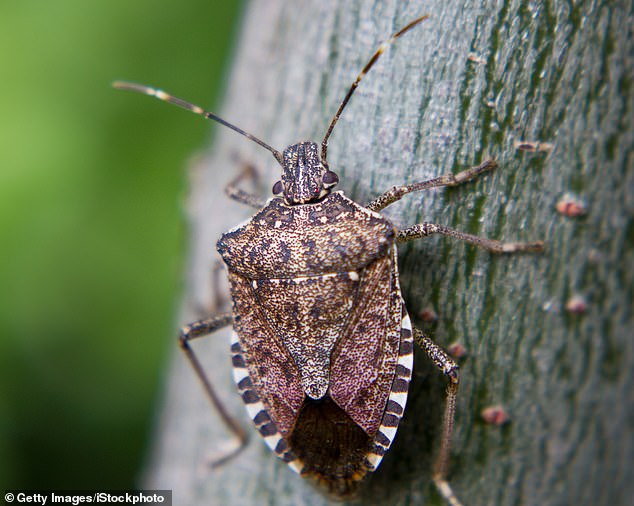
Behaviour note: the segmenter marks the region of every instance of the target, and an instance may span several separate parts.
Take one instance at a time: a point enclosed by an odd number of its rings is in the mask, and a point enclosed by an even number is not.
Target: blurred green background
[[[212,127],[197,117],[142,96],[110,89],[113,79],[126,79],[159,86],[205,107],[218,110],[221,90],[241,14],[242,2],[139,0],[2,0],[0,8],[0,288],[0,488],[122,488],[134,486],[149,445],[167,359],[175,346],[176,310],[181,290],[185,236],[181,211],[187,158],[204,145]]]

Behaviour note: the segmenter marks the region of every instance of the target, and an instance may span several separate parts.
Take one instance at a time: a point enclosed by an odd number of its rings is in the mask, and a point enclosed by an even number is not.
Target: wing
[[[352,309],[348,322],[333,352],[330,379],[330,396],[369,436],[378,434],[397,372],[402,329],[402,303],[398,281],[395,252],[377,260],[359,272],[360,282],[357,302]]]
[[[254,299],[253,289],[249,281],[245,277],[230,271],[229,278],[232,293],[234,318],[234,332],[237,334],[240,348],[236,350],[248,373],[248,378],[235,377],[239,382],[243,380],[248,388],[247,391],[238,384],[240,389],[249,392],[246,397],[243,392],[243,399],[247,405],[261,402],[272,422],[282,436],[286,437],[291,430],[304,397],[298,370],[290,355],[271,329],[259,305],[253,303]],[[251,416],[258,415],[254,411]]]

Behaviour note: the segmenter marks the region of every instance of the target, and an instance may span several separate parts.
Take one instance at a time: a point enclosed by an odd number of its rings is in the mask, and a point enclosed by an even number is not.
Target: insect
[[[461,504],[446,480],[459,379],[458,366],[449,355],[418,329],[413,328],[400,292],[397,265],[397,244],[437,234],[447,235],[497,253],[541,250],[544,243],[506,243],[474,236],[432,223],[420,223],[400,231],[378,212],[408,194],[431,188],[460,185],[497,166],[492,159],[464,171],[405,186],[395,186],[363,207],[334,189],[339,180],[327,160],[328,139],[356,88],[384,51],[400,37],[429,17],[424,15],[406,25],[381,44],[354,81],[332,119],[321,143],[299,141],[281,152],[212,113],[155,88],[124,82],[115,82],[114,87],[151,95],[223,124],[271,152],[283,171],[273,188],[274,197],[261,205],[256,196],[230,185],[227,189],[232,198],[259,209],[250,220],[222,235],[216,246],[227,267],[233,310],[183,327],[179,342],[220,416],[239,441],[237,450],[246,443],[246,433],[223,406],[189,342],[231,324],[234,330],[231,347],[234,377],[249,414],[268,446],[293,470],[323,486],[331,494],[341,497],[352,496],[365,476],[376,470],[392,443],[405,408],[413,366],[414,341],[418,344],[448,379],[441,443],[433,470],[433,479],[448,504]]]

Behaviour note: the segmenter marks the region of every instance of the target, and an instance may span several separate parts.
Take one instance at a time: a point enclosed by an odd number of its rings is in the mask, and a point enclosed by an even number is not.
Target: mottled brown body
[[[228,267],[233,305],[234,329],[242,360],[237,364],[246,367],[251,386],[245,390],[248,404],[262,403],[256,411],[264,410],[270,419],[267,437],[276,438],[274,450],[282,443],[286,462],[295,461],[295,466],[303,475],[311,475],[340,494],[349,492],[353,484],[377,466],[376,455],[382,456],[392,439],[380,430],[396,374],[401,346],[403,311],[395,259],[395,229],[386,218],[355,203],[339,192],[334,192],[319,201],[300,205],[287,205],[282,198],[274,198],[248,222],[223,235],[218,244],[218,249]],[[405,367],[400,393],[405,395],[411,374],[411,367]],[[411,355],[411,345],[404,346],[405,355]]]

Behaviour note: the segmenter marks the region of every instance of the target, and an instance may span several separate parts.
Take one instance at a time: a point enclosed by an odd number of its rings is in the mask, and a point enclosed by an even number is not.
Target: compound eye
[[[278,181],[273,185],[272,192],[274,195],[278,195],[282,193],[283,189],[283,186],[281,181]]]
[[[339,181],[337,174],[329,170],[327,170],[324,174],[322,180],[324,184],[329,185],[333,185],[338,183]]]

